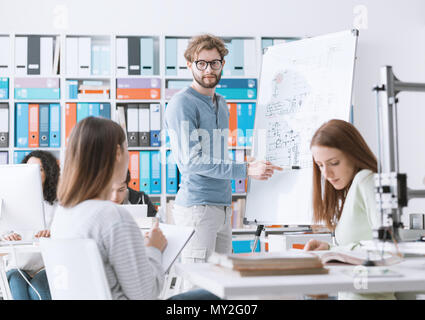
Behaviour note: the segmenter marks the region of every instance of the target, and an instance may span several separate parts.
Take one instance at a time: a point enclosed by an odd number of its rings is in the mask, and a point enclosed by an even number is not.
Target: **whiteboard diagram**
[[[257,160],[267,160],[279,166],[298,166],[302,169],[275,174],[269,181],[259,181],[250,179],[248,186],[247,205],[245,216],[247,220],[259,223],[308,225],[312,223],[311,192],[312,170],[312,158],[310,150],[310,141],[315,131],[326,121],[332,119],[349,120],[354,70],[355,54],[358,32],[350,30],[342,32],[272,46],[264,53],[259,87],[252,154]]]

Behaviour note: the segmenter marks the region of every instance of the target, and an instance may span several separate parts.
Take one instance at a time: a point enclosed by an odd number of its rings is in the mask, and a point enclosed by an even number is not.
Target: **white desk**
[[[367,277],[367,289],[356,289],[354,278],[341,272],[344,269],[352,269],[354,266],[325,266],[330,270],[329,274],[319,275],[270,276],[252,277],[240,277],[208,263],[188,264],[176,264],[175,268],[176,274],[196,285],[207,290],[224,299],[250,299],[273,298],[284,298],[288,296],[307,294],[334,294],[338,292],[358,292],[364,293],[387,292],[404,292],[425,291],[425,257],[418,258],[407,258],[399,264],[389,268],[404,275],[400,277]]]

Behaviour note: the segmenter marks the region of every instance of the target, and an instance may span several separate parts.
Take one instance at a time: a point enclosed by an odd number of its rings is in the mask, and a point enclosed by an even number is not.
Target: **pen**
[[[299,166],[282,166],[280,167],[286,170],[297,170],[302,168]]]

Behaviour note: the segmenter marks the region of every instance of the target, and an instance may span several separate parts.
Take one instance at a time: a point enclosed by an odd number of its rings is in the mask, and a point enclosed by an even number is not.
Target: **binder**
[[[93,44],[91,48],[91,74],[94,75],[100,75],[101,73],[101,46],[99,45]]]
[[[128,104],[127,109],[127,126],[128,146],[131,147],[137,147],[139,142],[139,118],[138,105],[136,104]]]
[[[20,164],[25,157],[26,156],[31,152],[29,151],[23,151],[19,150],[21,151],[15,151],[14,154],[14,159],[13,163],[16,164]]]
[[[264,53],[266,48],[273,45],[273,39],[262,39],[261,41],[262,45],[262,49],[263,53]]]
[[[245,74],[244,69],[244,40],[242,39],[232,39],[233,57],[233,66],[232,75],[238,76],[242,76]]]
[[[150,185],[150,194],[161,194],[161,169],[160,156],[160,152],[158,151],[151,151],[150,153],[151,159],[150,157],[151,163],[151,171],[150,178],[151,176]]]
[[[100,105],[97,103],[89,103],[88,106],[89,111],[88,114],[89,116],[98,117],[99,117],[100,111]]]
[[[29,121],[28,114],[28,104],[24,103],[17,103],[16,105],[15,128],[15,146],[19,148],[27,148],[28,146],[28,125]]]
[[[174,158],[170,150],[166,150],[166,193],[169,194],[175,194],[177,193],[178,183],[178,173],[177,166],[175,162]]]
[[[218,84],[217,83],[217,88],[222,89],[256,89],[257,87],[257,79],[253,78],[245,79],[246,78],[225,79],[222,78]]]
[[[177,40],[177,65],[178,67],[177,72],[177,76],[182,77],[190,77],[192,76],[191,72],[187,66],[187,62],[184,56],[184,53],[187,48],[189,39],[185,38],[183,38]]]
[[[128,75],[128,39],[126,38],[117,38],[116,43],[116,68],[117,68],[116,72],[117,76],[123,76]]]
[[[3,165],[8,164],[8,153],[7,151],[3,151],[1,152],[0,153],[0,165]]]
[[[246,131],[248,126],[248,122],[247,117],[248,119],[248,114],[246,110],[247,108],[245,104],[241,103],[240,103],[238,104],[237,105],[237,122],[238,126],[237,135],[237,146],[246,146]]]
[[[28,108],[29,116],[29,130],[28,147],[32,148],[36,148],[39,147],[39,105],[37,104],[29,104]]]
[[[91,38],[89,37],[79,37],[78,40],[78,72],[79,76],[89,76],[91,72]]]
[[[139,191],[140,189],[140,184],[139,165],[139,161],[140,163],[139,156],[139,151],[129,151],[129,161],[130,181],[128,187],[134,190]]]
[[[235,103],[228,103],[227,106],[228,106],[229,114],[229,129],[228,146],[236,146],[237,144],[237,131],[238,127],[237,118],[237,104]]]
[[[42,147],[49,147],[49,118],[50,114],[49,109],[49,104],[40,104],[39,107],[39,146]]]
[[[169,76],[177,76],[177,39],[175,38],[166,38],[165,41],[165,48],[166,50],[165,55],[166,71],[166,75]]]
[[[0,105],[0,148],[7,147],[9,146],[9,108],[8,104],[2,103]]]
[[[60,118],[61,120],[60,113],[60,104],[50,104],[50,134],[49,141],[50,147],[57,148],[61,147],[60,146],[60,140],[61,136],[60,132],[61,124]]]
[[[76,103],[66,103],[65,108],[65,140],[66,144],[67,144],[69,136],[71,132],[77,121],[77,107]]]
[[[67,37],[66,40],[66,71],[67,75],[78,75],[79,71],[79,66],[78,59],[79,55],[78,42],[78,38],[76,37]],[[55,41],[59,41],[58,39]]]
[[[245,193],[245,179],[236,179],[235,182],[235,192],[238,193]],[[245,150],[235,150],[235,159],[237,163],[243,163],[245,159]]]
[[[150,151],[140,151],[140,191],[142,191],[149,195],[150,192],[150,173],[151,169],[150,162]]]
[[[248,146],[252,146],[253,135],[255,119],[255,115],[256,105],[253,103],[249,103],[245,105],[247,109],[246,112],[246,126],[245,141],[245,145]]]
[[[152,75],[155,73],[153,72],[154,66],[154,49],[153,38],[141,38],[140,41],[140,61],[141,75]]]
[[[160,134],[161,128],[161,109],[160,104],[150,104],[150,145],[153,147],[159,147],[161,144]]]
[[[110,46],[108,45],[102,45],[100,51],[101,51],[100,56],[101,61],[100,66],[100,74],[103,75],[110,75],[111,67],[111,53]]]
[[[77,103],[77,114],[76,118],[77,122],[78,122],[89,116],[89,110],[88,103]]]
[[[0,36],[0,48],[4,48],[0,51],[0,74],[8,74],[9,72],[10,58],[10,38],[7,36]]]
[[[245,40],[244,41],[244,72],[245,76],[249,76],[253,77],[257,76],[256,63],[256,59],[257,53],[255,44],[255,40],[251,39],[247,39]]]
[[[66,84],[68,96],[69,99],[78,99],[78,80],[66,80]]]
[[[224,89],[220,88],[216,88],[216,92],[223,96],[225,99],[238,100],[255,100],[257,96],[257,90],[255,89],[235,88],[226,88]]]
[[[111,110],[110,103],[100,103],[99,106],[99,116],[107,119],[111,119]]]
[[[228,150],[229,154],[229,156],[230,160],[234,161],[235,159],[235,150]],[[236,192],[235,185],[235,181],[233,178],[231,181],[231,187],[232,193],[235,193]]]
[[[40,74],[43,75],[50,75],[54,74],[53,69],[53,38],[51,37],[41,37],[40,40]]]
[[[150,146],[150,108],[148,104],[139,104],[138,111],[138,119],[139,123],[138,124],[139,140],[138,145],[142,147],[146,147]]]
[[[5,78],[0,78],[0,99],[9,99],[9,78],[3,77]]]
[[[140,75],[140,55],[141,57],[140,50],[140,38],[136,37],[128,37],[128,74],[131,75]]]
[[[226,46],[228,50],[228,55],[224,57],[225,63],[223,67],[223,76],[232,76],[233,74],[234,63],[233,60],[233,48],[232,43],[231,41],[226,43]]]
[[[60,99],[60,89],[58,88],[15,88],[15,99],[19,100],[31,99],[36,100],[34,99],[51,100],[56,100]]]
[[[28,38],[26,37],[21,37],[19,36],[15,38],[15,75],[19,76],[26,75],[27,75],[27,62],[28,42]]]
[[[40,73],[40,36],[36,36],[32,35],[28,37],[27,59],[27,71],[28,75],[39,75]]]

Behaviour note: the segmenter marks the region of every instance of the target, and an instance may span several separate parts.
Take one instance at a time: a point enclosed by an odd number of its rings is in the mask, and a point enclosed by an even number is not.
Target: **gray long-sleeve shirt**
[[[160,293],[164,282],[164,275],[162,265],[162,253],[154,247],[145,247],[141,231],[128,211],[122,207],[109,201],[95,200],[87,200],[71,208],[58,207],[51,228],[51,235],[52,239],[90,238],[96,241],[104,266],[113,299],[156,299]]]
[[[246,179],[246,163],[237,163],[229,158],[227,145],[229,132],[229,112],[224,98],[220,95],[216,94],[217,105],[213,102],[213,98],[199,93],[191,87],[187,87],[173,96],[166,109],[165,116],[165,128],[168,132],[172,153],[182,175],[182,179],[176,199],[176,204],[187,207],[198,205],[230,205],[232,200],[231,187],[231,179]]]

